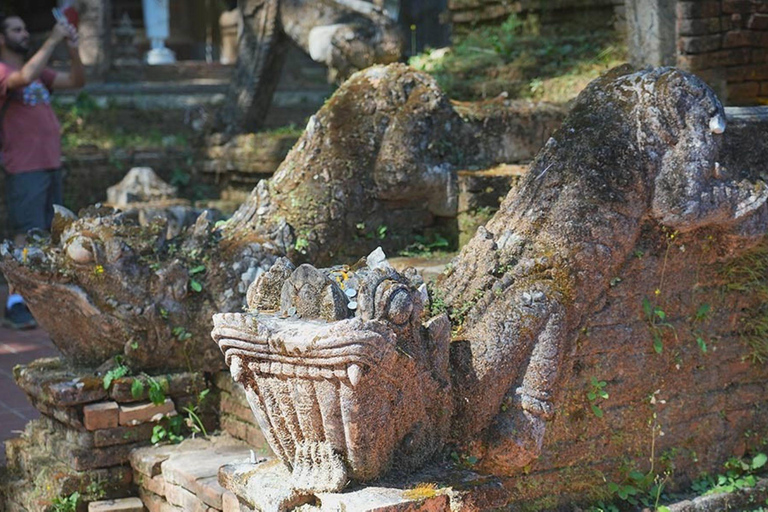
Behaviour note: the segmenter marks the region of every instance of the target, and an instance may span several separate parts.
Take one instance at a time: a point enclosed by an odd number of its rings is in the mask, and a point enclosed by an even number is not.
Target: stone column
[[[676,17],[675,2],[671,0],[626,0],[626,14],[628,45],[630,62],[636,66],[664,66],[676,64]]]
[[[80,57],[84,64],[91,68],[92,73],[97,76],[103,76],[109,67],[111,56],[111,0],[77,0],[75,6],[79,13]]]

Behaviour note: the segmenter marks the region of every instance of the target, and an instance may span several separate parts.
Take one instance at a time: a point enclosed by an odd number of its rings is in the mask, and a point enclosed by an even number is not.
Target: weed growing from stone
[[[71,494],[65,497],[57,497],[52,500],[50,511],[53,512],[76,512],[77,508],[80,498],[80,493],[76,491]]]

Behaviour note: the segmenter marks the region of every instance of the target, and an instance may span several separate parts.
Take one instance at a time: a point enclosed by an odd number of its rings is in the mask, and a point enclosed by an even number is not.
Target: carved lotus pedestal
[[[286,260],[281,260],[267,273],[259,277],[248,293],[249,308],[268,312],[214,315],[213,337],[223,352],[234,379],[244,385],[252,410],[271,447],[286,469],[285,478],[278,478],[287,496],[339,491],[351,481],[364,482],[379,478],[394,467],[405,472],[414,470],[435,454],[447,437],[451,414],[450,381],[448,371],[449,320],[443,315],[424,321],[425,288],[416,272],[396,273],[379,249],[353,269],[342,267],[320,270],[305,264],[296,269]]]

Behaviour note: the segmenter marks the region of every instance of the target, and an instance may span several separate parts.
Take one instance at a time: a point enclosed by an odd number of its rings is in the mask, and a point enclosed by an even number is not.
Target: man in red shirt
[[[17,245],[22,245],[27,231],[33,228],[49,230],[53,216],[53,204],[62,204],[62,190],[60,126],[50,104],[50,94],[55,90],[81,87],[85,83],[83,66],[79,57],[77,29],[66,21],[60,21],[54,26],[50,35],[39,50],[27,60],[30,47],[30,36],[22,19],[17,16],[0,16],[0,106],[0,132],[2,139],[2,161],[6,174],[6,193],[9,219]],[[20,295],[12,293],[8,298],[3,323],[11,328],[33,328],[35,323]],[[56,72],[46,67],[56,46],[63,40],[67,40],[67,46],[71,60],[70,72]]]

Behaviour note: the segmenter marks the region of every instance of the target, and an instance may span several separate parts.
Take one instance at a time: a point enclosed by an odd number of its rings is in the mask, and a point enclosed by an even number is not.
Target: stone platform
[[[338,493],[319,493],[312,495],[299,493],[286,484],[291,481],[291,475],[285,466],[276,459],[265,459],[260,463],[240,462],[223,465],[219,471],[219,483],[239,498],[241,512],[280,512],[294,510],[305,512],[333,512],[342,510],[360,512],[465,512],[483,510],[493,510],[503,506],[510,498],[499,479],[445,465],[436,465],[409,477],[394,476],[368,485],[353,485]]]

